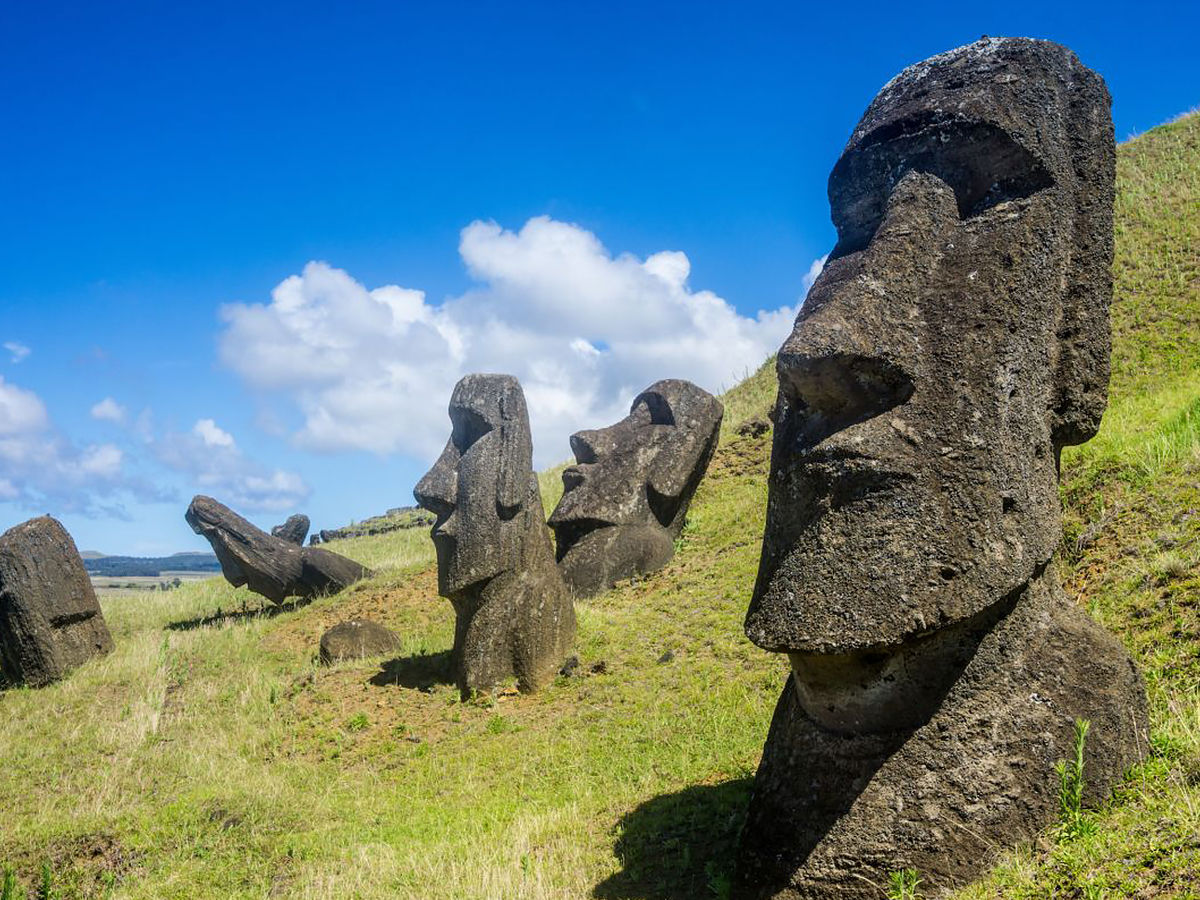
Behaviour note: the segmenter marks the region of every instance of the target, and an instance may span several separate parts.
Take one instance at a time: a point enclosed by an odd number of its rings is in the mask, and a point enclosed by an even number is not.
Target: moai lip
[[[520,691],[535,691],[553,679],[574,640],[576,623],[573,605],[555,566],[537,480],[532,468],[532,446],[525,397],[516,379],[508,375],[471,374],[458,381],[448,406],[453,431],[442,454],[413,490],[417,503],[437,516],[431,532],[437,556],[439,592],[451,601],[457,615],[452,661],[455,679],[463,694],[490,690],[501,680],[515,675]]]
[[[1102,798],[1146,749],[1147,709],[1142,680],[1122,646],[1063,595],[1053,559],[1062,532],[1056,469],[1061,448],[1094,436],[1107,400],[1115,157],[1109,96],[1102,80],[1065,48],[1043,40],[985,39],[909,67],[881,90],[855,129],[829,180],[829,195],[838,241],[777,357],[779,383],[766,524],[760,569],[745,623],[747,637],[766,650],[788,653],[792,667],[769,732],[740,846],[735,897],[876,897],[891,871],[914,867],[929,891],[945,891],[981,875],[998,849],[1035,835],[1057,816],[1057,761],[1071,756],[1074,720],[1091,721],[1085,775],[1093,801]]]
[[[548,520],[556,535],[556,555],[565,583],[578,596],[589,596],[607,589],[619,580],[657,570],[671,560],[691,499],[704,475],[718,440],[724,408],[715,397],[688,381],[669,379],[653,383],[634,399],[628,417],[606,428],[580,432],[570,437],[576,463],[563,472],[564,495]]]

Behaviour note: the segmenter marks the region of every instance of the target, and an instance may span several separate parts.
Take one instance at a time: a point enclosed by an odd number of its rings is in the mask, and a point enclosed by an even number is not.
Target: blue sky
[[[730,385],[783,339],[814,264],[832,244],[825,180],[851,128],[879,87],[906,65],[984,35],[1031,35],[1064,42],[1109,81],[1118,139],[1142,131],[1200,104],[1194,42],[1200,20],[1195,4],[727,4],[63,4],[51,2],[0,7],[0,530],[44,511],[62,519],[83,549],[145,555],[204,546],[181,516],[192,493],[213,493],[265,527],[301,510],[327,528],[411,502],[411,488],[446,438],[449,385],[468,369],[517,373],[529,396],[539,465],[567,458],[570,431],[611,421],[639,388],[660,377],[687,376],[713,390]]]

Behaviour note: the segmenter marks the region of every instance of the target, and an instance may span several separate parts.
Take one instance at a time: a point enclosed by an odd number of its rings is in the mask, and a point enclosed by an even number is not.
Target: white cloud
[[[122,451],[113,444],[94,444],[78,448],[56,431],[41,399],[33,392],[6,382],[0,377],[0,471],[4,471],[4,478],[0,479],[0,501],[21,503],[33,508],[50,500],[65,510],[92,513],[101,509],[97,498],[110,495],[128,486],[124,480]]]
[[[801,299],[804,300],[815,282],[820,275],[828,258],[828,253],[813,261],[808,270],[802,279],[802,286]]]
[[[796,309],[787,307],[746,318],[713,292],[689,287],[690,261],[682,251],[659,252],[643,260],[628,254],[613,256],[592,233],[574,225],[538,216],[513,233],[494,223],[476,222],[462,230],[459,251],[477,285],[463,295],[434,306],[421,291],[391,285],[369,290],[343,271],[315,261],[276,287],[269,304],[231,304],[222,308],[221,361],[252,386],[294,403],[305,421],[293,438],[302,446],[327,451],[354,449],[432,457],[450,431],[445,408],[455,381],[468,371],[507,372],[521,379],[529,404],[539,466],[569,457],[568,434],[622,417],[633,394],[659,378],[685,377],[713,392],[727,386],[775,350],[790,330]]]
[[[7,341],[2,345],[5,350],[9,351],[10,355],[10,362],[14,364],[19,364],[32,353],[31,349],[17,341]]]
[[[193,427],[193,432],[206,446],[215,447],[226,447],[231,448],[235,446],[234,438],[227,432],[217,426],[213,419],[202,419],[197,421]]]
[[[111,397],[106,397],[91,407],[90,414],[92,418],[102,421],[108,421],[118,424],[123,424],[127,416],[127,411]]]
[[[187,477],[189,491],[210,494],[239,511],[282,511],[294,508],[311,494],[310,489],[298,474],[277,469],[271,469],[245,456],[230,433],[219,427],[213,419],[199,419],[189,432],[168,431],[161,438],[151,440],[150,448],[160,462]]]

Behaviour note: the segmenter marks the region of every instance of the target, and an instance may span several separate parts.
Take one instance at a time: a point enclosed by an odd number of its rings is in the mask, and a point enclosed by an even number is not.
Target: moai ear
[[[1052,340],[1056,340],[1055,393],[1050,414],[1054,448],[1085,442],[1097,433],[1106,404],[1110,367],[1111,335],[1109,309],[1112,297],[1113,211],[1115,188],[1115,151],[1110,97],[1101,77],[1076,61],[1069,110],[1069,134],[1076,203],[1072,255],[1061,318]]]
[[[530,493],[530,479],[532,472],[532,447],[525,401],[519,385],[514,380],[512,385],[506,388],[500,396],[499,459],[496,485],[498,509],[511,515],[525,503]]]

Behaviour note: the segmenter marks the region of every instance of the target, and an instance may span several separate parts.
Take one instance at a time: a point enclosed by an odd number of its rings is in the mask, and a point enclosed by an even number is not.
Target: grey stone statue
[[[568,587],[578,596],[589,596],[610,588],[617,580],[659,569],[671,559],[691,500],[717,445],[724,407],[715,397],[686,380],[657,381],[635,398],[628,416],[607,428],[576,433],[570,440],[577,463],[563,471],[564,495],[548,520],[556,535],[558,566]]]
[[[70,535],[57,520],[44,515],[16,526],[0,535],[0,683],[39,686],[54,682],[92,657],[109,653],[114,645],[83,562]]]
[[[986,39],[912,66],[883,88],[856,127],[830,178],[829,195],[839,240],[778,355],[779,386],[765,534],[759,573],[744,629],[754,644],[789,656],[792,671],[773,717],[740,846],[735,897],[878,898],[890,872],[914,867],[933,896],[972,879],[987,869],[996,851],[1049,826],[1058,814],[1056,763],[1071,756],[1074,720],[1090,721],[1085,773],[1089,800],[1098,800],[1146,750],[1147,708],[1142,680],[1123,647],[1063,594],[1053,557],[1062,532],[1056,472],[1061,448],[1092,437],[1105,407],[1109,368],[1114,148],[1109,96],[1101,78],[1060,45],[1030,39]]]
[[[454,606],[457,624],[451,661],[456,681],[464,695],[477,690],[490,690],[499,680],[516,675],[519,690],[536,691],[555,676],[573,641],[576,624],[573,605],[555,566],[536,476],[532,470],[532,446],[525,397],[515,377],[474,373],[458,381],[448,406],[453,431],[442,454],[413,490],[417,503],[437,516],[431,532],[437,555],[439,590]]]

